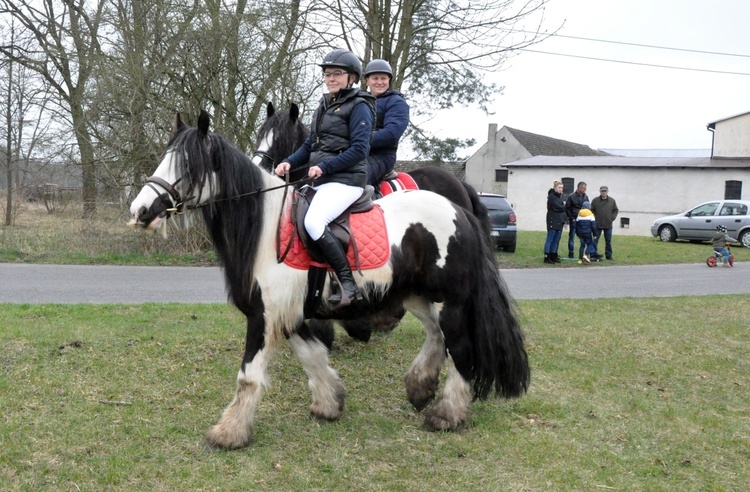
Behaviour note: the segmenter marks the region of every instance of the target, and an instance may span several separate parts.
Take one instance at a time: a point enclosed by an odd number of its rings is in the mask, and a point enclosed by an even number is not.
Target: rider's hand
[[[291,167],[290,163],[285,161],[281,163],[275,168],[275,173],[280,176],[282,176],[287,173],[288,173]]]
[[[312,178],[316,178],[322,176],[323,172],[321,168],[318,166],[311,166],[308,171],[308,177]]]

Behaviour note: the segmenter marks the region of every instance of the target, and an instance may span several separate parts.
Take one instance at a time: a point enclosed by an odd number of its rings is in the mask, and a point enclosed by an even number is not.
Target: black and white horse
[[[302,316],[307,287],[307,273],[278,262],[276,242],[278,217],[285,211],[283,181],[252,164],[248,157],[218,135],[209,132],[209,115],[202,111],[196,128],[188,128],[176,117],[175,132],[155,172],[131,205],[131,226],[155,230],[176,213],[200,209],[224,270],[230,299],[247,318],[246,346],[238,377],[235,397],[206,436],[209,447],[240,448],[252,441],[255,410],[269,381],[268,366],[273,350],[286,338],[307,374],[312,395],[311,414],[320,420],[337,420],[343,412],[346,390],[337,372],[330,366],[328,348],[309,330]],[[391,253],[386,265],[354,275],[366,299],[363,303],[327,313],[344,319],[378,311],[387,306],[404,306],[420,320],[426,330],[426,340],[405,376],[407,397],[417,410],[424,411],[426,428],[433,430],[454,430],[466,421],[472,400],[495,393],[507,398],[520,396],[529,388],[530,372],[520,324],[479,225],[475,218],[444,198],[428,191],[394,193],[377,202],[384,215]],[[442,394],[434,401],[438,388],[440,372],[445,362],[450,366]],[[328,282],[322,299],[327,299]]]
[[[309,130],[300,120],[300,112],[298,106],[292,102],[289,110],[278,110],[269,102],[266,108],[266,118],[258,133],[256,140],[256,150],[252,158],[253,163],[270,172],[281,162],[300,147],[309,134]],[[472,213],[479,221],[488,241],[492,241],[490,236],[491,224],[488,210],[480,200],[474,188],[441,167],[427,166],[407,172],[421,190],[431,191],[441,195]],[[389,332],[396,327],[405,314],[403,308],[395,306],[390,310],[384,309],[376,313],[358,319],[344,320],[339,323],[346,331],[348,335],[361,341],[368,341],[374,331]],[[309,323],[310,328],[330,347],[334,336],[333,324],[324,320],[314,320]],[[291,172],[290,181],[295,182],[303,179],[307,174],[307,168],[300,168]]]

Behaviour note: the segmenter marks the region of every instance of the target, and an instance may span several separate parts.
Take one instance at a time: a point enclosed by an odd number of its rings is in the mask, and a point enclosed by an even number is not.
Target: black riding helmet
[[[386,60],[380,59],[374,59],[366,65],[364,74],[365,78],[374,73],[386,73],[391,79],[393,76],[392,69],[390,65]]]
[[[345,49],[335,49],[325,56],[322,63],[318,65],[324,69],[331,67],[341,68],[356,76],[355,83],[358,83],[361,77],[362,71],[362,64],[358,57],[350,51]]]

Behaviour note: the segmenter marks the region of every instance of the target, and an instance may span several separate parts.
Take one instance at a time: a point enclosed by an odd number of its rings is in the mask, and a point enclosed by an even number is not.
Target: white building
[[[488,140],[466,163],[466,181],[479,190],[505,194],[517,213],[519,230],[546,230],[546,196],[555,179],[564,182],[566,196],[574,191],[577,183],[582,180],[588,184],[588,195],[591,200],[599,194],[599,185],[609,186],[609,195],[617,201],[619,212],[616,234],[649,235],[651,222],[656,218],[684,211],[704,201],[726,198],[743,198],[743,190],[750,182],[750,112],[710,123],[707,128],[715,133],[711,157],[627,157],[611,155],[582,145],[524,132],[505,127],[498,131],[496,125],[490,125]],[[527,148],[531,141],[535,147]]]

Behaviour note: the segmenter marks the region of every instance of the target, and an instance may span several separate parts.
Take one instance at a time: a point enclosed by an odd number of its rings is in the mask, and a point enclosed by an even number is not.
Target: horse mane
[[[263,172],[251,162],[250,158],[220,135],[203,132],[199,129],[185,127],[175,132],[167,148],[175,152],[176,165],[181,167],[187,179],[188,190],[184,196],[192,196],[197,191],[199,201],[201,190],[208,190],[211,198],[208,204],[202,208],[202,214],[216,251],[225,273],[230,299],[244,314],[249,308],[254,276],[254,263],[260,244],[260,238],[264,216],[264,200],[260,194],[246,195],[265,187]]]
[[[271,131],[273,131],[274,137],[274,145],[273,166],[277,165],[284,159],[289,156],[302,146],[310,131],[298,118],[299,113],[296,105],[292,105],[292,110],[276,110],[271,106],[266,119],[261,126],[258,132],[258,142]],[[266,167],[265,162],[262,167],[268,171],[273,170]]]

